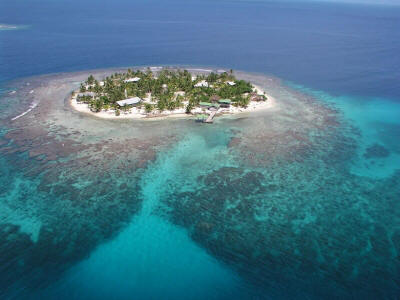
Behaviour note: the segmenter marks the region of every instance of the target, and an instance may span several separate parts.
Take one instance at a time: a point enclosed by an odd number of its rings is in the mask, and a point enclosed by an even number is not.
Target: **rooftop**
[[[203,81],[201,81],[195,84],[194,87],[207,87],[209,86],[208,81],[207,83],[204,79]]]
[[[202,106],[210,107],[214,107],[218,108],[219,106],[220,105],[216,103],[204,102],[200,102],[199,105]]]
[[[231,104],[231,100],[229,99],[221,99],[217,101],[220,103],[227,104]]]
[[[137,82],[142,78],[136,77],[132,77],[134,78],[130,78],[123,81],[126,83],[133,82]]]
[[[142,101],[142,99],[138,97],[134,97],[132,98],[125,99],[123,100],[117,101],[117,104],[120,106],[131,105],[136,104]]]

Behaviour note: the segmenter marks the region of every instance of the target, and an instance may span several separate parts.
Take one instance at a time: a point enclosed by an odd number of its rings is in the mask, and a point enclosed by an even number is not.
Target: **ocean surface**
[[[399,299],[400,288],[400,6],[276,1],[123,1],[21,1],[1,0],[0,5],[0,24],[19,25],[16,30],[0,30],[0,299]],[[212,126],[204,126],[191,120],[175,120],[148,122],[98,120],[73,112],[65,99],[69,92],[90,72],[100,77],[117,69],[132,66],[183,66],[210,70],[235,69],[239,77],[256,82],[277,99],[278,107],[270,111],[218,119]]]

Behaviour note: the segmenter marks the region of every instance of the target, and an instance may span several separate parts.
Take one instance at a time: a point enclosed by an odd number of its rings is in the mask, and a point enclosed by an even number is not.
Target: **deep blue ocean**
[[[0,24],[21,25],[17,30],[0,30],[0,299],[398,299],[400,294],[400,6],[310,2],[174,0],[61,1],[39,0],[22,1],[0,0]],[[10,119],[26,110],[29,93],[19,94],[29,83],[40,85],[38,75],[124,67],[131,66],[190,66],[200,68],[231,69],[280,78],[282,83],[269,86],[275,94],[297,107],[293,97],[310,98],[314,115],[324,117],[334,113],[338,121],[328,123],[331,129],[323,132],[306,123],[310,120],[289,110],[287,117],[260,116],[253,121],[227,119],[208,128],[186,121],[146,125],[104,123],[75,116],[61,124],[63,110],[58,110],[46,124],[35,127],[23,123],[24,117],[33,118],[34,109],[15,124]],[[127,146],[148,164],[131,167]],[[276,142],[276,150],[286,142],[289,155],[274,156],[271,141]],[[267,134],[276,124],[287,127],[281,137]],[[249,145],[237,153],[231,147],[238,137]],[[176,132],[165,147],[159,146],[158,137]],[[85,142],[70,142],[80,125],[90,129],[78,130]],[[114,154],[119,151],[128,157],[122,166]],[[132,133],[124,139],[116,134],[121,128]],[[101,146],[87,154],[97,142]]]

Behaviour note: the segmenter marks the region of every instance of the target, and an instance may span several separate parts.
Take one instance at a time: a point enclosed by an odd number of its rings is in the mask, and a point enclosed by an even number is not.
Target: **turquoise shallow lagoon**
[[[399,145],[398,141],[400,125],[400,117],[399,119],[400,106],[399,102],[393,99],[344,96],[336,97],[323,92],[313,91],[304,87],[291,85],[303,92],[309,93],[321,100],[338,108],[345,119],[353,124],[359,134],[358,143],[358,154],[359,158],[354,160],[351,172],[360,176],[365,176],[378,179],[392,176],[397,171],[400,164]]]
[[[181,142],[168,152],[162,154],[148,169],[143,175],[140,185],[144,200],[140,213],[132,219],[125,229],[113,240],[102,245],[93,252],[88,259],[73,267],[57,285],[40,297],[55,297],[66,294],[67,290],[72,299],[89,298],[108,298],[129,299],[134,295],[139,298],[146,299],[158,299],[166,297],[177,299],[189,298],[194,299],[218,299],[228,297],[232,298],[250,296],[243,291],[242,281],[238,275],[211,256],[203,249],[191,241],[186,230],[172,224],[155,214],[163,196],[169,186],[169,182],[182,182],[184,177],[191,176],[187,172],[186,166],[192,166],[196,174],[202,167],[204,172],[208,168],[204,165],[204,161],[211,158],[213,153],[221,151],[221,147],[208,147],[200,136],[193,136]],[[191,288],[187,288],[190,282]]]
[[[398,168],[395,163],[399,154],[398,143],[388,136],[396,137],[399,124],[392,111],[398,108],[395,103],[379,100],[379,124],[385,131],[376,130],[377,116],[368,111],[369,104],[345,97],[336,97],[296,85],[286,85],[277,78],[237,71],[237,77],[251,81],[267,90],[276,100],[274,107],[262,111],[218,118],[213,125],[197,123],[192,119],[151,121],[108,121],[90,117],[74,111],[65,97],[87,73],[70,73],[30,78],[14,82],[3,96],[4,103],[20,101],[3,112],[4,129],[0,149],[2,155],[1,200],[3,271],[0,283],[5,296],[10,298],[129,299],[134,295],[139,298],[202,299],[285,298],[300,297],[325,298],[334,295],[342,298],[391,297],[397,294],[399,237]],[[113,70],[99,70],[92,73],[100,77]],[[15,118],[32,107],[32,103],[38,104],[25,115]]]

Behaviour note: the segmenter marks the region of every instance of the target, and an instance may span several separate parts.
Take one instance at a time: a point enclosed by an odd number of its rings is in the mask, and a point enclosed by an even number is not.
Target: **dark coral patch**
[[[383,146],[379,144],[376,143],[366,149],[366,152],[364,153],[364,157],[368,159],[375,158],[384,158],[389,156],[390,155],[390,151]]]

